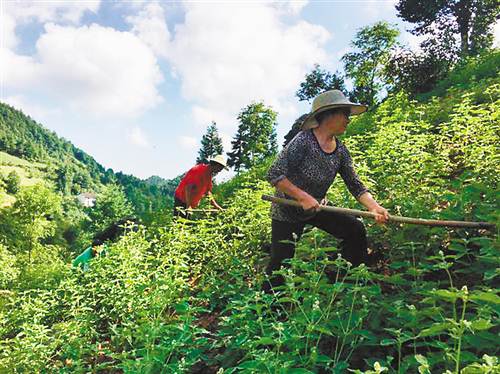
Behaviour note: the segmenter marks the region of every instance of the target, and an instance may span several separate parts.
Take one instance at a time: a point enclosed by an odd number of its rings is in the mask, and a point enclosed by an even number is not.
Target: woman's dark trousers
[[[355,217],[339,213],[323,212],[318,212],[312,219],[301,222],[287,222],[272,220],[272,245],[270,261],[266,269],[266,273],[270,278],[270,282],[265,281],[263,285],[263,290],[268,293],[272,287],[283,284],[284,281],[282,276],[272,276],[272,272],[280,268],[284,260],[293,258],[295,251],[295,242],[299,240],[303,232],[305,225],[311,225],[321,229],[329,233],[340,240],[340,245],[343,257],[355,266],[359,265],[366,262],[367,252],[367,241],[366,230],[362,222]]]
[[[188,214],[186,211],[187,207],[186,203],[185,203],[176,197],[174,195],[174,200],[173,217],[176,218],[174,217],[188,218]]]

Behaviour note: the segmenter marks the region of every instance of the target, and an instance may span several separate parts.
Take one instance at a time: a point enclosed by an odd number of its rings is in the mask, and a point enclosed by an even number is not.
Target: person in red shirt
[[[204,195],[209,195],[211,203],[217,210],[223,210],[215,200],[211,194],[212,186],[212,178],[223,169],[227,169],[226,161],[222,155],[218,155],[208,160],[209,164],[198,164],[189,170],[181,181],[176,189],[174,197],[174,217],[180,216],[186,219],[188,215],[186,211],[187,209],[197,207]]]

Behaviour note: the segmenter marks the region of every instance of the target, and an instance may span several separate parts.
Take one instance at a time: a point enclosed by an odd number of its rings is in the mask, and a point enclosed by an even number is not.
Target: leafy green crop
[[[216,214],[197,212],[193,221],[156,216],[151,225],[127,233],[121,240],[108,246],[107,255],[92,259],[89,271],[69,268],[68,252],[59,244],[48,240],[54,233],[61,200],[49,191],[21,190],[18,206],[30,204],[31,209],[0,211],[0,226],[7,234],[0,247],[0,372],[257,373],[498,373],[500,296],[498,286],[500,263],[498,232],[403,225],[378,226],[365,220],[376,263],[355,268],[340,257],[336,240],[315,228],[305,233],[288,268],[280,270],[286,283],[269,296],[261,291],[270,236],[269,205],[259,197],[273,191],[263,179],[267,164],[250,170],[217,187],[217,199],[227,210]],[[454,86],[442,97],[419,103],[411,100],[403,93],[392,95],[376,110],[353,121],[345,141],[353,156],[359,174],[383,205],[396,214],[429,218],[490,221],[498,224],[499,128],[500,85],[497,78],[470,83],[465,91]],[[332,204],[349,207],[356,204],[340,180],[335,182],[328,194]]]

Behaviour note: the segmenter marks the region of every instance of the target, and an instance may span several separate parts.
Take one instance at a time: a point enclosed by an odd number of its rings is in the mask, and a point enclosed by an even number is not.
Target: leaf
[[[327,363],[332,362],[332,358],[328,356],[321,354],[320,353],[317,357],[316,362],[321,363]]]
[[[429,336],[438,335],[442,333],[446,333],[452,326],[452,324],[448,322],[444,322],[442,323],[435,323],[430,327],[426,329],[422,330],[418,336],[420,337],[424,337]]]
[[[243,369],[254,369],[258,368],[261,364],[259,361],[255,360],[250,360],[252,361],[246,361],[238,365],[238,368]]]
[[[453,291],[442,289],[441,290],[437,290],[431,291],[430,292],[431,295],[436,296],[442,299],[448,300],[453,302],[460,298],[461,294],[457,291]]]
[[[278,299],[278,302],[283,303],[295,303],[296,301],[296,300],[290,297],[282,297]]]
[[[395,339],[384,339],[380,341],[380,345],[383,346],[388,346],[395,345],[397,343]]]
[[[303,368],[294,368],[286,371],[287,374],[314,374],[314,372],[308,370]]]
[[[318,326],[314,326],[314,331],[317,331],[321,333],[326,335],[333,336],[333,332],[331,330],[324,328],[326,327]]]
[[[471,324],[472,329],[477,331],[486,330],[494,326],[490,321],[491,320],[480,319],[473,321]]]
[[[419,364],[428,366],[428,362],[426,357],[422,355],[419,354],[415,355],[415,357],[416,360]]]
[[[483,301],[495,304],[500,304],[500,297],[494,293],[492,292],[494,291],[490,292],[474,291],[476,292],[473,292],[469,299],[472,301]]]
[[[263,337],[259,339],[254,343],[255,346],[266,345],[274,345],[275,343],[274,339],[273,339],[270,337]]]

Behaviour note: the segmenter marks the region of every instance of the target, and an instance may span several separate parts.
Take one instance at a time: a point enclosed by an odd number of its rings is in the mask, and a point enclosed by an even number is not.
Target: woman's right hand
[[[319,202],[310,195],[306,193],[304,193],[304,195],[298,200],[304,210],[304,211],[313,212],[317,212],[320,210],[320,206]]]

